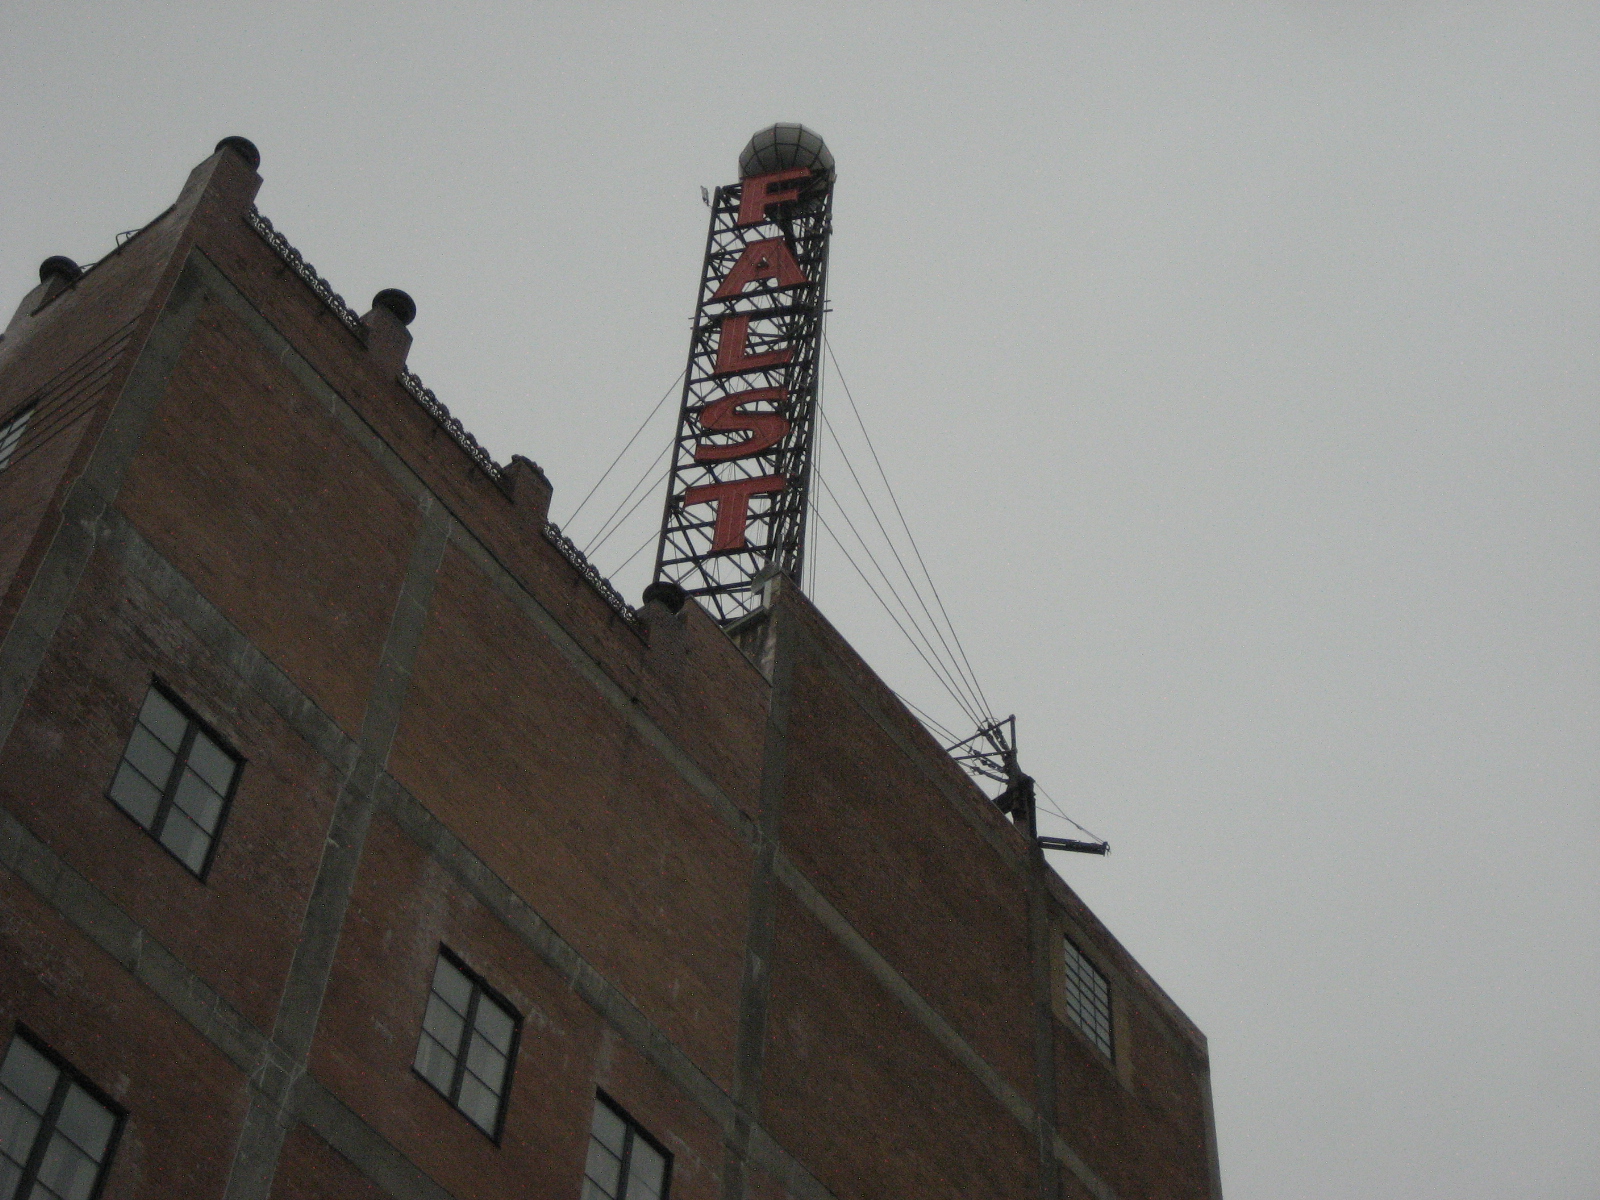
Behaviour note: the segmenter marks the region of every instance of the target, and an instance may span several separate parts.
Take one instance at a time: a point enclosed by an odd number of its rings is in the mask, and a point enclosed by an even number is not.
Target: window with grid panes
[[[0,424],[0,471],[4,470],[9,464],[33,413],[33,408],[30,406]]]
[[[104,1098],[65,1063],[19,1030],[12,1038],[0,1066],[0,1200],[92,1200],[99,1189],[114,1149],[120,1126],[120,1115]]]
[[[240,771],[241,760],[159,687],[152,685],[145,699],[122,760],[108,793],[112,800],[197,875],[203,875]]]
[[[671,1157],[640,1127],[607,1098],[602,1095],[597,1097],[592,1123],[582,1200],[666,1200]]]
[[[444,950],[440,951],[413,1067],[490,1138],[497,1138],[514,1057],[518,1018],[510,1008]]]
[[[1110,1057],[1112,1053],[1112,1030],[1108,980],[1069,938],[1064,938],[1066,1008],[1071,1019],[1089,1038],[1101,1052]]]

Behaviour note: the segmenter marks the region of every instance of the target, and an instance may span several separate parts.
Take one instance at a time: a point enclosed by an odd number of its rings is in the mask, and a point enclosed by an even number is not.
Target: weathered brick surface
[[[0,481],[0,637],[49,559],[64,497],[87,464],[104,462],[118,436],[121,389],[171,295],[203,297],[170,373],[140,386],[156,404],[116,469],[95,477],[113,502],[82,572],[41,659],[12,638],[6,662],[39,665],[0,756],[0,805],[104,897],[92,912],[161,947],[250,1022],[228,1044],[258,1047],[272,1026],[302,928],[336,929],[337,904],[312,892],[323,855],[359,864],[325,995],[308,1064],[320,1102],[282,1143],[260,1139],[279,1197],[377,1197],[389,1178],[408,1195],[576,1197],[596,1087],[608,1092],[674,1153],[674,1200],[725,1200],[735,1094],[759,1096],[751,1145],[777,1156],[744,1166],[744,1197],[1039,1196],[1039,1169],[1030,1113],[1037,1071],[1054,1069],[1060,1135],[1123,1200],[1209,1196],[1202,1036],[1065,885],[1049,878],[1046,918],[1084,941],[1110,974],[1119,1016],[1115,1064],[1057,1020],[1053,1063],[1036,1063],[1028,846],[817,610],[796,596],[783,616],[798,632],[784,731],[769,730],[770,681],[697,606],[627,623],[544,538],[545,489],[528,467],[488,476],[246,223],[258,178],[228,153],[198,167],[176,207],[49,306],[24,337],[0,348],[0,413],[120,328],[130,331],[98,404]],[[151,991],[70,928],[19,879],[0,871],[0,1015],[20,1015],[121,1098],[135,1114],[107,1196],[220,1197],[247,1098],[240,1074]],[[248,762],[209,877],[198,882],[103,796],[152,675],[168,681]],[[503,1138],[495,1146],[410,1069],[439,945],[450,945],[526,1017]],[[404,690],[371,831],[354,819],[329,843],[330,817],[380,678]],[[414,664],[379,663],[425,511],[448,514],[453,540],[403,611],[425,621]],[[763,771],[779,787],[781,853],[758,860]],[[775,864],[772,947],[751,892],[759,861]],[[739,1053],[739,1030],[766,998],[765,1030]],[[1091,1194],[1063,1168],[1061,1197]]]
[[[43,400],[14,456],[13,465],[0,474],[0,637],[7,631],[26,585],[55,528],[64,492],[74,479],[104,417],[105,403],[125,378],[161,276],[161,267],[177,241],[177,223],[169,219],[159,220],[38,311],[0,345],[0,421],[8,418],[32,401]],[[84,367],[94,368],[103,357],[108,370],[82,378]],[[48,402],[53,393],[66,404]]]
[[[5,422],[27,410],[31,414],[8,463],[0,474],[0,607],[0,637],[4,634],[21,596],[9,586],[18,576],[31,574],[24,564],[36,561],[43,549],[41,533],[49,531],[70,466],[77,459],[81,444],[120,371],[131,340],[133,322],[129,322],[19,400],[0,402],[0,422]]]
[[[429,629],[417,660],[399,733],[389,759],[391,772],[581,952],[726,1087],[731,1079],[751,855],[702,797],[696,795],[519,613],[453,549],[440,569]]]
[[[191,630],[103,551],[93,558],[10,739],[0,754],[0,802],[216,990],[259,1025],[270,1028],[329,819],[338,777],[230,667],[201,645]],[[164,679],[245,757],[245,765],[206,881],[200,881],[105,796],[154,675]]]
[[[102,1200],[168,1200],[172,1197],[219,1197],[244,1107],[243,1079],[234,1067],[147,989],[52,912],[16,876],[0,868],[0,1037],[9,1038],[17,1021],[23,1023],[105,1091],[129,1114]]]
[[[1130,1045],[1122,1048],[1133,1060],[1133,1086],[1123,1086],[1114,1067],[1069,1028],[1057,1030],[1058,1127],[1094,1170],[1122,1196],[1156,1196],[1199,1200],[1207,1195],[1206,1154],[1200,1104],[1193,1079],[1174,1058],[1171,1047],[1136,1016]]]
[[[130,467],[117,504],[144,536],[353,737],[357,732],[418,523],[415,507],[327,411],[258,345],[236,317],[212,299],[203,306],[168,386],[168,391]]]
[[[128,345],[105,382],[104,400],[58,435],[72,442],[70,455],[57,455],[61,464],[53,484],[19,489],[20,501],[0,499],[0,517],[6,513],[5,504],[17,504],[10,530],[26,542],[9,550],[16,560],[0,578],[0,635],[7,633],[26,590],[58,528],[62,501],[97,445],[114,399],[128,378],[195,241],[225,213],[240,211],[253,197],[261,181],[234,155],[219,153],[194,169],[177,201],[136,236],[115,249],[42,309],[30,305],[21,329],[14,325],[0,348],[0,413],[8,413],[121,331],[127,330]]]
[[[1022,1094],[1032,1096],[1034,1071],[1030,1039],[1032,1009],[1025,883],[840,685],[823,661],[818,647],[796,663],[783,828],[784,851],[843,914]]]
[[[368,1180],[348,1161],[305,1125],[297,1124],[286,1137],[274,1180],[272,1194],[273,1200],[384,1200],[386,1193]]]
[[[770,1130],[840,1197],[906,1196],[1010,1199],[1037,1193],[1034,1150],[1029,1134],[962,1068],[796,903],[785,895],[779,903],[762,1118]]]
[[[343,1101],[456,1195],[572,1196],[581,1178],[595,1085],[603,1086],[666,1138],[676,1138],[697,1158],[717,1162],[700,1114],[607,1029],[560,977],[386,818],[377,818],[368,841],[311,1061],[312,1069]],[[439,946],[447,945],[510,1001],[524,1018],[502,1141],[496,1147],[411,1069]]]

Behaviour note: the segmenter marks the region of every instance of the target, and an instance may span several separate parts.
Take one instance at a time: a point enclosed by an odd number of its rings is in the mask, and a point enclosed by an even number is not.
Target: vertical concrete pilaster
[[[1034,1008],[1035,1114],[1040,1200],[1060,1200],[1060,1161],[1056,1152],[1056,1107],[1055,1033],[1052,1014],[1053,925],[1044,872],[1050,869],[1036,841],[1030,849],[1029,900],[1029,927]]]
[[[250,1108],[239,1137],[225,1192],[226,1200],[268,1200],[284,1137],[293,1121],[291,1099],[305,1069],[376,802],[375,795],[396,732],[414,661],[425,629],[434,586],[449,535],[451,520],[436,498],[425,494],[421,502],[421,523],[377,669],[358,740],[358,756],[337,797],[324,849],[264,1060],[250,1079]]]
[[[772,654],[771,690],[764,740],[757,826],[759,832],[750,895],[733,1096],[736,1113],[734,1127],[726,1143],[722,1181],[722,1200],[743,1200],[747,1192],[745,1173],[752,1124],[760,1124],[760,1103],[778,881],[774,870],[781,835],[782,799],[786,776],[788,726],[796,636],[793,619],[781,602],[770,612],[768,636]]]
[[[60,520],[0,649],[0,747],[7,742],[41,663],[99,541],[101,517],[113,503],[151,415],[167,391],[168,380],[192,329],[205,292],[191,263],[179,275],[146,338],[79,477],[71,485],[62,506]]]
[[[1196,1077],[1202,1100],[1208,1179],[1211,1200],[1222,1200],[1223,1195],[1213,1099],[1209,1066],[1207,1062],[1196,1067]]]

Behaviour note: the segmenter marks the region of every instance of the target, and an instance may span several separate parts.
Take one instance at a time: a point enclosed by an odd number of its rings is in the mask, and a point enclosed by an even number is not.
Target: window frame
[[[20,1038],[61,1072],[55,1087],[17,1184],[17,1194],[22,1195],[37,1182],[38,1173],[57,1126],[60,1113],[71,1085],[75,1084],[112,1115],[113,1123],[88,1200],[97,1200],[104,1188],[126,1123],[128,1111],[19,1019],[13,1023],[12,1040]],[[4,1051],[9,1052],[9,1040]]]
[[[416,1051],[412,1052],[411,1072],[439,1096],[474,1129],[498,1146],[502,1138],[525,1016],[503,995],[467,964],[461,956],[440,942],[437,957],[446,960],[472,984],[473,990],[463,1024],[463,1035],[453,1054],[455,1061],[451,1087],[453,1095],[444,1092],[416,1066]],[[480,1000],[485,995],[511,1018],[513,1029],[506,1057],[506,1072],[498,1100],[493,1133],[486,1131],[458,1104],[467,1057]],[[418,1023],[418,1042],[428,1034],[421,1022],[426,1018],[428,1002],[434,994],[431,974],[424,995],[423,1014]]]
[[[674,1155],[645,1126],[634,1118],[624,1107],[602,1088],[596,1088],[596,1102],[604,1105],[623,1122],[627,1133],[623,1156],[621,1160],[617,1200],[625,1200],[630,1179],[629,1170],[632,1160],[632,1145],[635,1137],[640,1137],[662,1157],[664,1165],[659,1200],[670,1200]],[[591,1110],[589,1139],[593,1140],[593,1114]],[[583,1178],[588,1179],[587,1167]],[[587,1153],[588,1144],[586,1140],[585,1147]]]
[[[1113,1064],[1118,1063],[1117,1012],[1116,993],[1110,974],[1102,969],[1091,955],[1084,951],[1078,941],[1065,930],[1061,930],[1062,1008],[1066,1023],[1105,1060]],[[1070,997],[1074,972],[1068,953],[1076,953],[1105,987],[1105,1046],[1101,1045],[1096,1033],[1085,1026],[1074,1011]]]
[[[19,405],[0,422],[0,474],[9,468],[38,408],[38,401],[30,400]],[[21,427],[17,432],[16,438],[9,446],[5,445],[5,439],[12,426],[21,421]]]
[[[127,758],[128,747],[140,726],[139,715],[145,702],[143,697],[134,715],[134,728],[129,731],[121,754],[103,793],[116,810],[130,821],[189,873],[202,882],[206,880],[214,860],[241,779],[248,760],[161,677],[153,675],[145,696],[152,690],[156,691],[182,715],[188,723],[181,745],[174,755],[174,764],[150,825],[146,827],[116,799],[112,792],[118,774]],[[235,762],[235,770],[210,837],[205,859],[197,871],[162,841],[161,834],[174,803],[197,733],[203,733],[226,755]]]

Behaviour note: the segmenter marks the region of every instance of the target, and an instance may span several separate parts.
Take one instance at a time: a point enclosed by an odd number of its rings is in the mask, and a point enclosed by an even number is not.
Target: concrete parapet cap
[[[553,487],[547,476],[538,465],[522,455],[513,455],[511,461],[503,470],[503,481],[515,506],[520,509],[528,508],[530,517],[540,529],[548,520]]]

